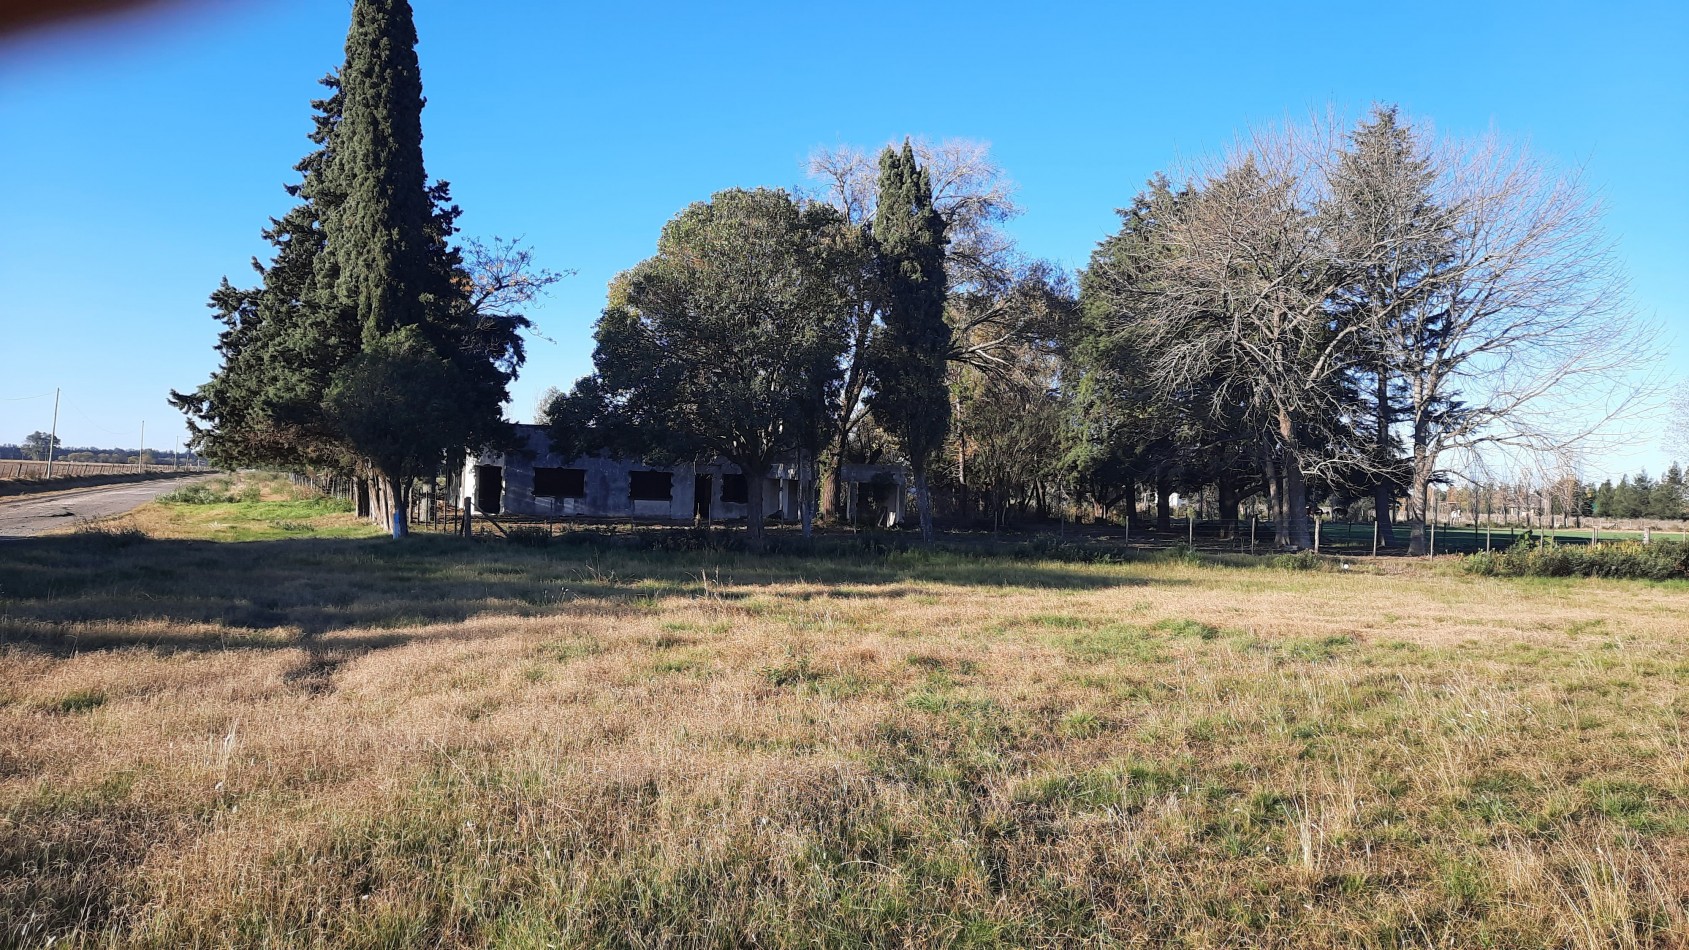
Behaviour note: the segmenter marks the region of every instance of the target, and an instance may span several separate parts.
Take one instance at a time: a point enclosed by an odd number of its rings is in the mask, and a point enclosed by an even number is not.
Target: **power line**
[[[33,396],[0,398],[0,401],[8,402],[17,401],[24,401],[45,398],[56,394],[50,390],[49,392]]]
[[[68,408],[72,409],[88,423],[108,435],[120,438],[124,438],[122,434],[113,430],[107,428],[97,423],[77,406],[66,402],[63,404]]]

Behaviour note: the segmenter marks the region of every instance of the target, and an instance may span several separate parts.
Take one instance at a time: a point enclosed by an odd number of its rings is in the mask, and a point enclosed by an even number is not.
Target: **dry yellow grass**
[[[819,559],[514,547],[441,538],[216,543],[93,536],[28,541],[0,549],[0,942],[174,946],[912,946],[1689,946],[1689,588],[1628,582],[1500,581],[1413,568],[1382,576],[1159,562],[1095,565],[915,554]]]

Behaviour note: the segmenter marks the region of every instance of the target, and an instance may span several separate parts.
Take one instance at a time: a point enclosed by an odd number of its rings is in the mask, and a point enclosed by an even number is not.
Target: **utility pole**
[[[52,479],[56,442],[56,422],[59,408],[60,390],[55,388],[55,400],[49,442],[46,475],[48,479]]]
[[[137,463],[140,467],[142,472],[145,472],[144,454],[145,432],[145,423],[142,419],[141,426],[141,445],[137,457]]]

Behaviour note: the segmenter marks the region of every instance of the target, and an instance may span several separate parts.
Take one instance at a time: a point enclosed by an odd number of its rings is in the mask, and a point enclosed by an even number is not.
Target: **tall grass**
[[[255,544],[65,536],[0,547],[0,944],[106,946],[827,946],[1674,947],[1689,933],[1689,666],[1681,653],[1689,596],[1680,586],[1568,579],[1513,581],[1397,565],[1390,574],[1249,570],[1168,558],[1097,564],[900,551],[829,557],[466,542],[298,537]],[[153,511],[136,522],[187,527]]]

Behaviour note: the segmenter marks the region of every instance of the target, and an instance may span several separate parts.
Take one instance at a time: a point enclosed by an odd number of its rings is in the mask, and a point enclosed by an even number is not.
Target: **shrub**
[[[1272,558],[1271,565],[1277,569],[1300,571],[1314,571],[1325,570],[1329,566],[1327,560],[1320,555],[1310,550],[1305,550],[1292,553],[1278,555]]]
[[[100,547],[123,548],[148,539],[148,534],[133,525],[109,522],[84,522],[77,525],[74,535],[83,541]]]
[[[1689,544],[1678,541],[1661,541],[1646,545],[1636,542],[1603,543],[1585,547],[1564,546],[1551,542],[1539,545],[1525,540],[1503,551],[1477,553],[1463,558],[1462,567],[1466,572],[1485,576],[1594,577],[1660,580],[1689,578]]]
[[[220,479],[209,482],[202,482],[185,486],[162,496],[157,500],[170,504],[199,505],[230,503],[240,500],[232,491],[231,483],[226,479]]]
[[[1193,548],[1186,543],[1173,543],[1162,555],[1164,561],[1171,563],[1190,565],[1201,565],[1208,562]]]
[[[544,547],[550,544],[552,537],[551,532],[546,528],[535,526],[517,526],[509,529],[507,533],[507,538],[511,543],[528,547]]]

